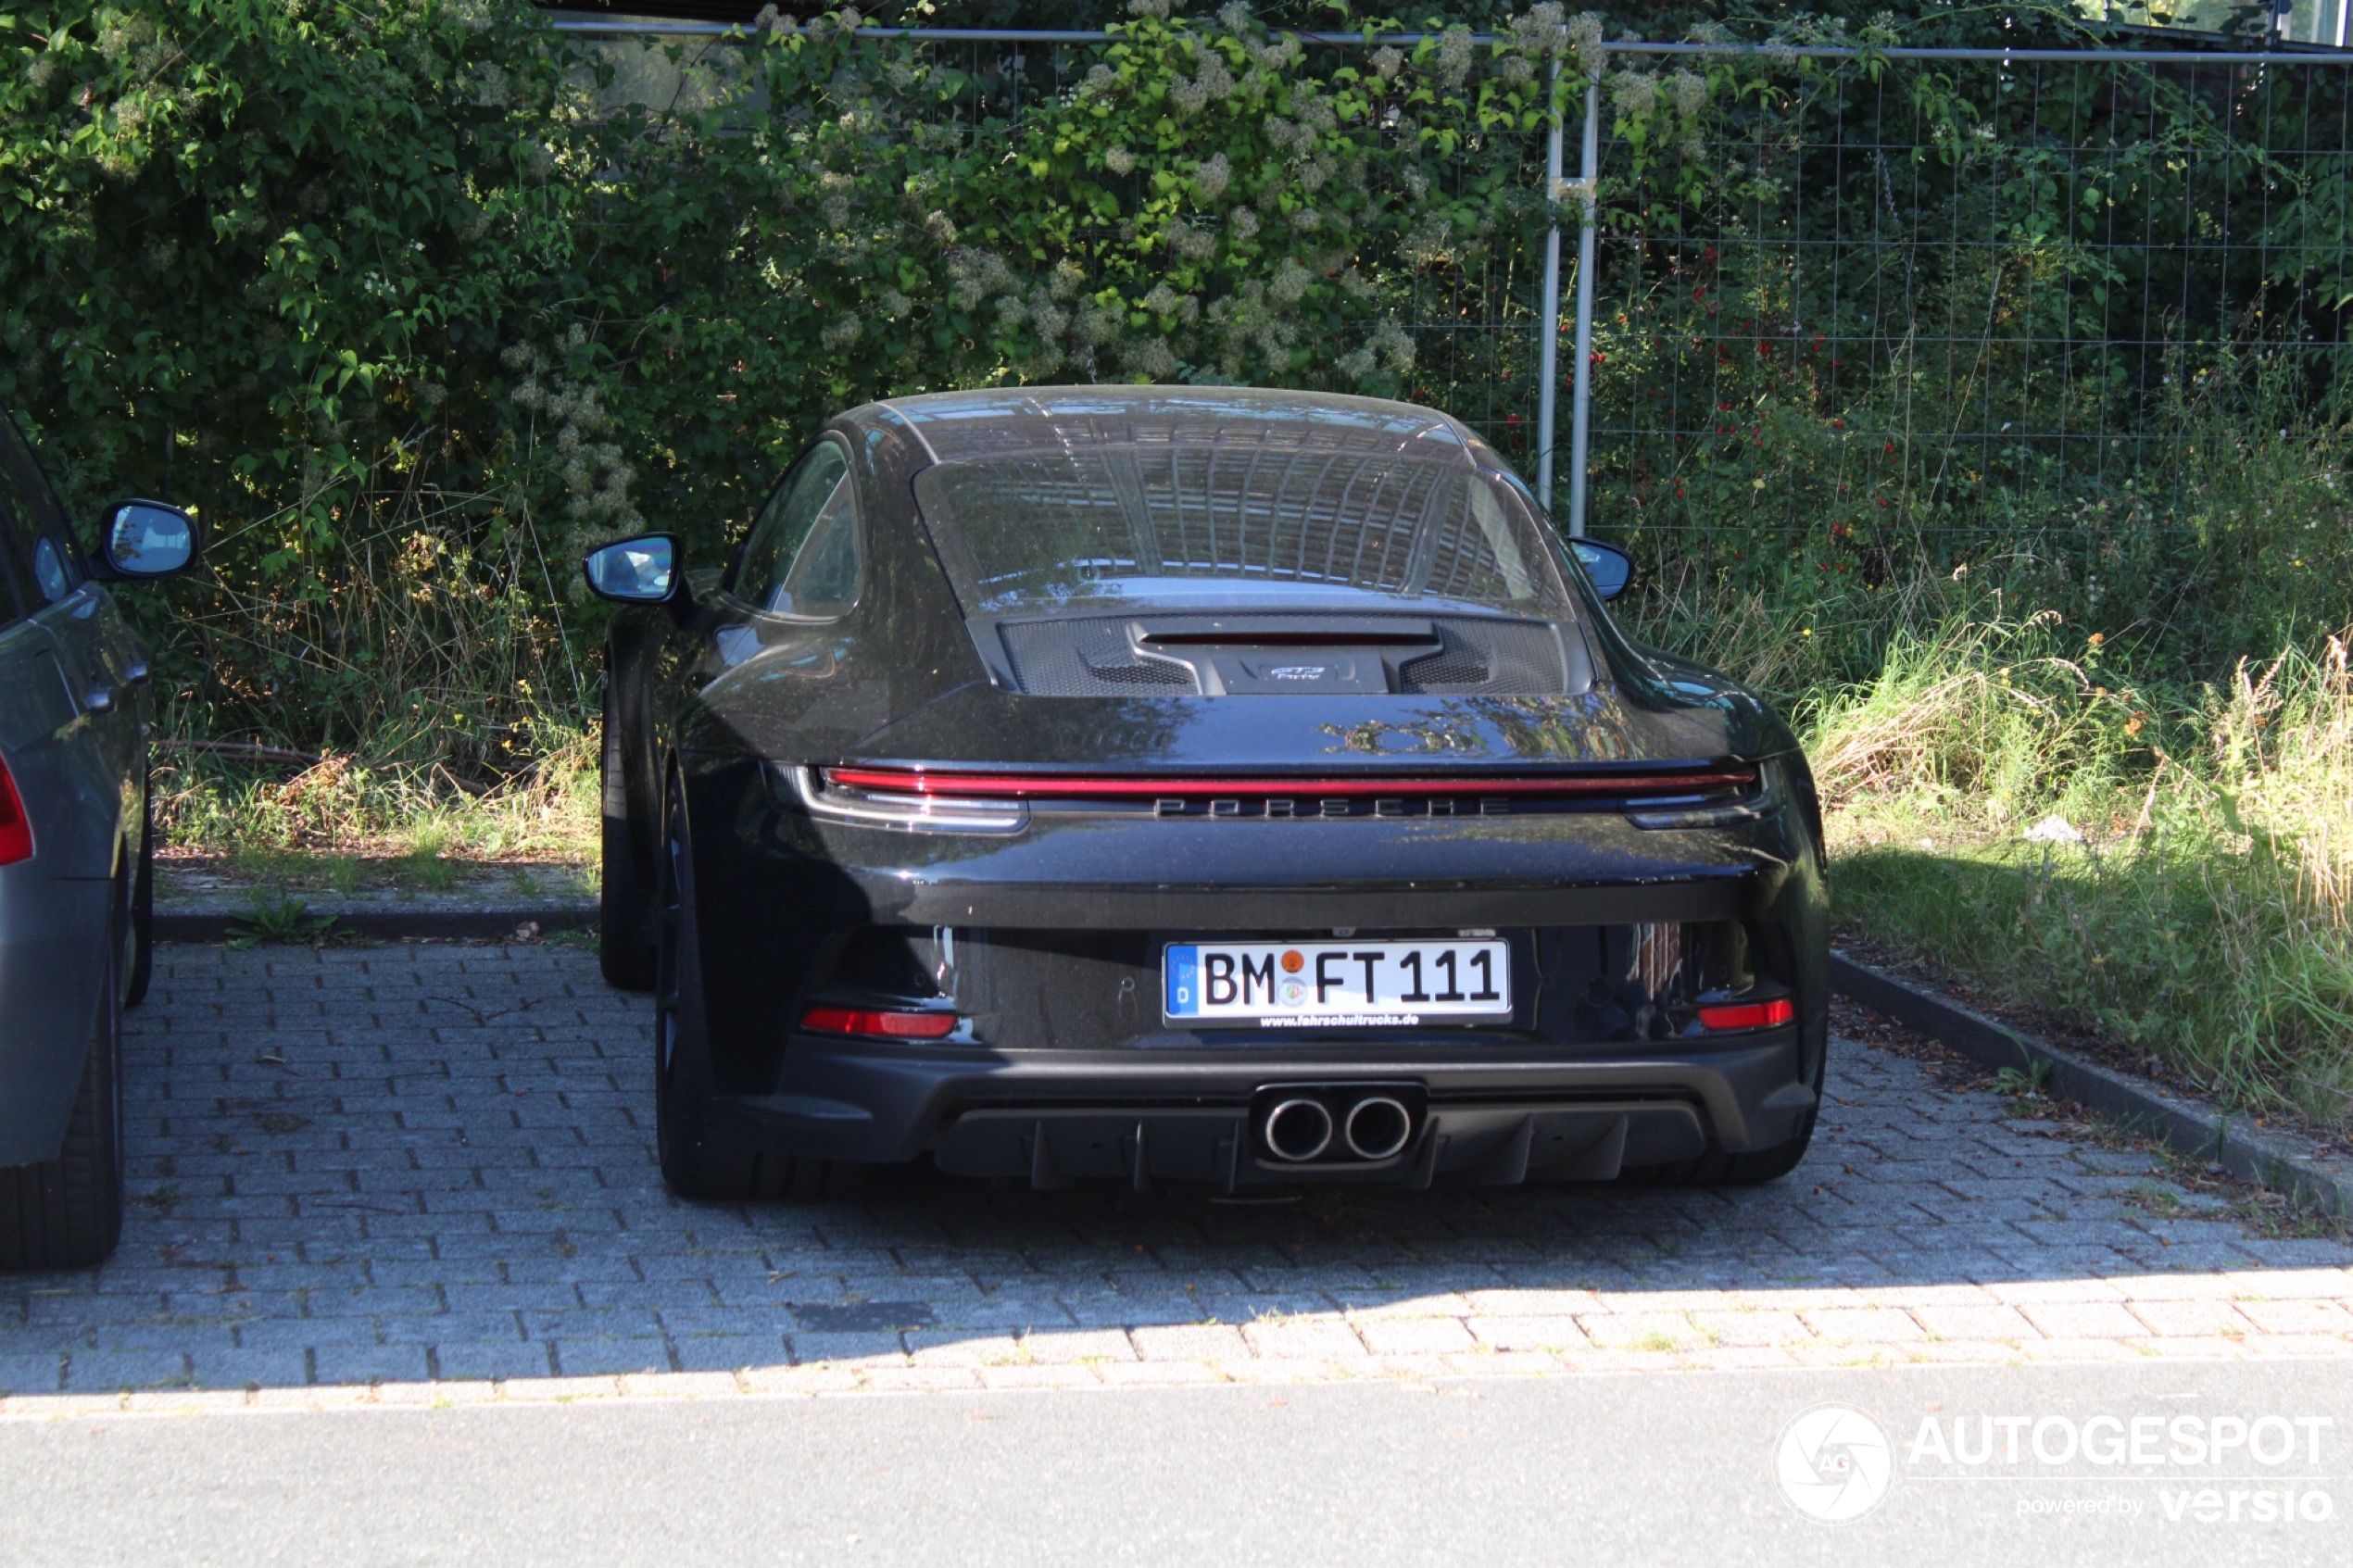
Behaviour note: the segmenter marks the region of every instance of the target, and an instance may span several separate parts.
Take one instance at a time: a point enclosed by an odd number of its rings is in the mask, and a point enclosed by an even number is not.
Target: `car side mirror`
[[[159,580],[182,573],[195,562],[199,548],[195,520],[179,508],[150,500],[133,499],[116,503],[104,513],[99,560],[108,579],[130,582]]]
[[[1583,538],[1569,540],[1569,548],[1600,598],[1605,601],[1617,597],[1629,583],[1634,571],[1634,561],[1629,553],[1616,546]]]
[[[591,591],[605,600],[626,605],[655,605],[667,603],[678,596],[684,582],[678,570],[679,544],[674,535],[659,533],[635,536],[612,543],[589,553],[583,560],[583,571]]]

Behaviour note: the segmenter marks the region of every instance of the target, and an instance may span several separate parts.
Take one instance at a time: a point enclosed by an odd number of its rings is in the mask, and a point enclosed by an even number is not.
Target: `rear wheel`
[[[657,872],[655,1010],[656,1126],[661,1172],[669,1189],[682,1198],[709,1200],[845,1196],[859,1185],[864,1166],[744,1148],[729,1141],[716,1123],[716,1080],[705,1013],[689,828],[682,799],[673,786],[665,804],[661,853]]]
[[[623,747],[616,718],[615,673],[609,670],[604,705],[602,749],[602,826],[599,929],[599,965],[606,982],[618,989],[644,991],[656,984],[657,954],[648,929],[651,912],[631,832]]]
[[[117,1248],[123,1216],[124,1175],[122,1134],[120,939],[109,939],[96,1012],[66,1135],[57,1158],[39,1163],[0,1168],[0,1269],[42,1270],[88,1267],[103,1261]]]

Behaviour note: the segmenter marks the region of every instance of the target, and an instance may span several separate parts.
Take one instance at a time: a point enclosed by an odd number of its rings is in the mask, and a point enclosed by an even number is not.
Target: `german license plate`
[[[1343,941],[1170,944],[1164,951],[1164,1014],[1170,1022],[1254,1024],[1262,1028],[1397,1026],[1507,1019],[1512,1013],[1508,944],[1501,939],[1444,941]]]

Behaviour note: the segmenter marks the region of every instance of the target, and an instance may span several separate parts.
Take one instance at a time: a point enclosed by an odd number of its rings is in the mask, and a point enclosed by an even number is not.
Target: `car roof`
[[[1007,388],[932,394],[888,399],[848,410],[837,423],[902,435],[917,444],[930,462],[955,462],[1011,452],[1048,450],[1073,445],[1156,443],[1179,437],[1220,443],[1300,445],[1364,451],[1395,451],[1418,442],[1429,449],[1452,448],[1474,467],[1472,433],[1441,411],[1407,403],[1342,395],[1262,388],[1111,385]]]

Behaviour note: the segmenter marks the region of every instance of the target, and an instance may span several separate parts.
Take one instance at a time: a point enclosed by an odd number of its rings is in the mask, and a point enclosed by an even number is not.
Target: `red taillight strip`
[[[1702,1007],[1698,1010],[1699,1022],[1707,1029],[1717,1031],[1748,1030],[1790,1023],[1794,1018],[1793,1001],[1787,997],[1777,997],[1762,1001]]]
[[[1748,788],[1757,782],[1755,768],[1674,774],[1449,776],[1200,777],[1180,775],[1153,778],[937,771],[926,770],[844,767],[824,770],[828,782],[851,788],[975,798],[1152,798],[1184,797],[1317,797],[1600,795],[1631,797]]]
[[[0,866],[30,859],[35,851],[29,822],[5,760],[0,759]]]
[[[819,1032],[887,1038],[940,1039],[953,1033],[959,1021],[952,1013],[930,1011],[888,1011],[820,1007],[808,1010],[801,1020],[802,1028]]]

